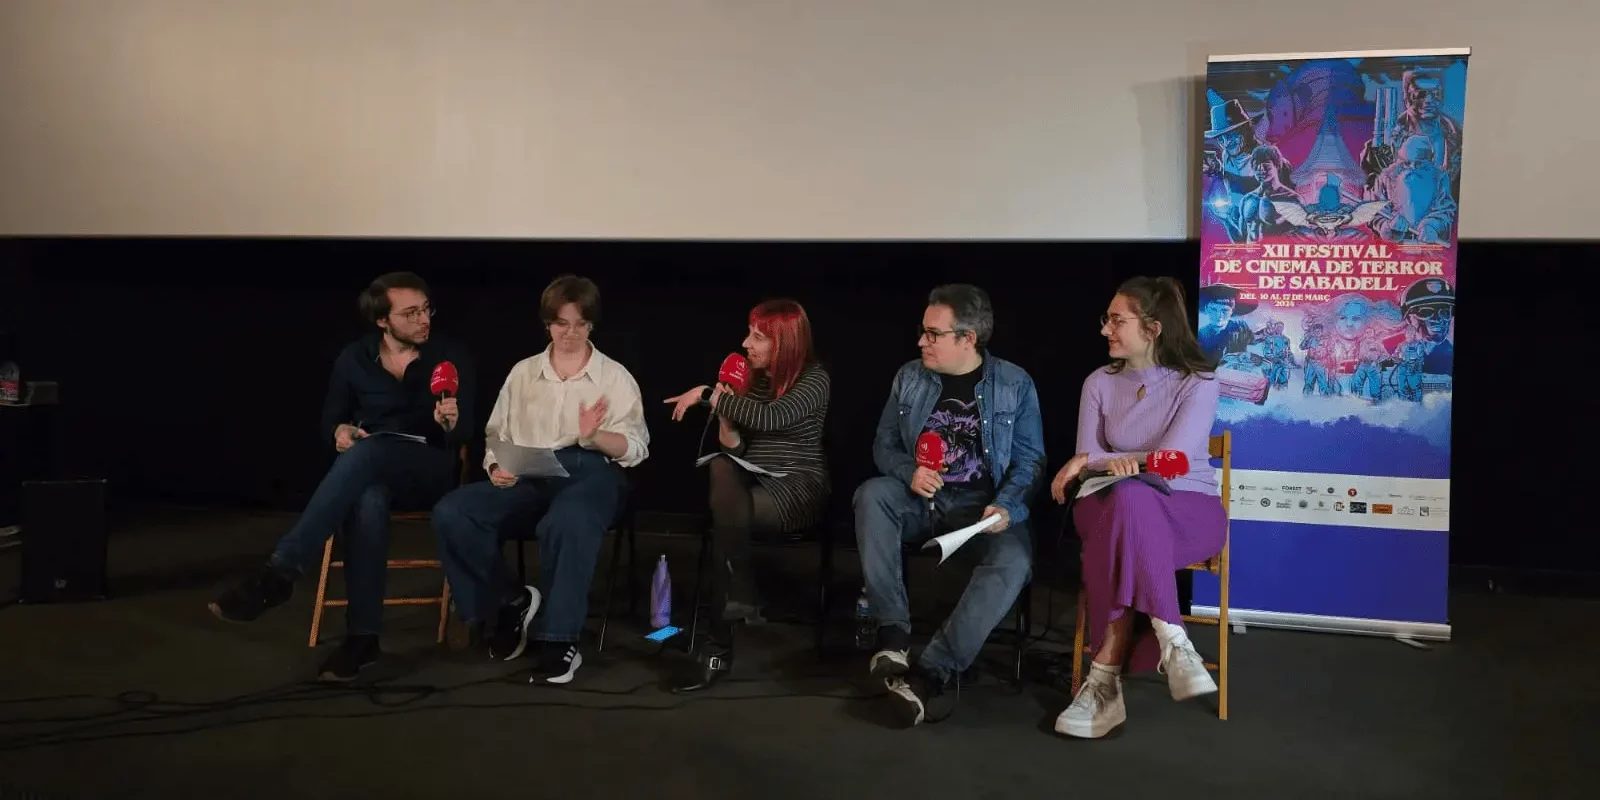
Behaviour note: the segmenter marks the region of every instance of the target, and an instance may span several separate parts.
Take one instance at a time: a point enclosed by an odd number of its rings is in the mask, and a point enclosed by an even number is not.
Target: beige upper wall
[[[484,237],[906,238],[1176,238],[1192,235],[1194,108],[1207,54],[1471,46],[1461,232],[1473,238],[1592,237],[1600,75],[1593,53],[1600,12],[1593,0],[1344,0],[1338,3],[1250,0],[553,0],[3,0],[0,4],[0,233]]]

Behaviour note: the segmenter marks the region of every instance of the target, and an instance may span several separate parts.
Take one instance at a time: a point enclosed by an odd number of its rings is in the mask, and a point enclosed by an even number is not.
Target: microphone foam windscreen
[[[1146,471],[1154,473],[1165,479],[1170,480],[1188,474],[1189,470],[1189,461],[1185,452],[1174,450],[1152,451],[1146,458]]]
[[[430,385],[431,394],[440,395],[448,392],[454,394],[459,390],[459,376],[456,367],[450,361],[443,361],[436,366],[431,374]]]
[[[945,458],[945,445],[943,439],[936,433],[930,431],[920,435],[916,443],[916,463],[920,466],[936,471],[942,470]]]
[[[725,358],[719,370],[718,382],[730,385],[736,394],[743,395],[749,383],[749,369],[748,362],[742,354],[732,353]]]

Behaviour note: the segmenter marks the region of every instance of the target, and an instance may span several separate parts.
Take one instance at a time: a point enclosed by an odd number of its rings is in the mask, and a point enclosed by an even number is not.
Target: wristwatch
[[[708,386],[702,390],[699,405],[709,407],[712,394],[712,389]]]

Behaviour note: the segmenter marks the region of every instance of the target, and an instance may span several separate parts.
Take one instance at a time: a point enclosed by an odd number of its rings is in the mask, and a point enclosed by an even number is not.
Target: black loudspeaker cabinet
[[[106,599],[109,594],[107,574],[106,482],[102,479],[31,481],[22,483],[22,537],[20,601],[24,603],[57,603]]]

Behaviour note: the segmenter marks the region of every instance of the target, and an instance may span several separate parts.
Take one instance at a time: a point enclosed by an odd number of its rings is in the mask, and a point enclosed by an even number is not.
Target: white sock
[[[1121,670],[1121,666],[1107,665],[1091,661],[1088,680],[1104,684],[1116,688]]]
[[[1174,624],[1152,617],[1151,622],[1163,652],[1175,642],[1182,644],[1187,642],[1187,632],[1181,624]]]

